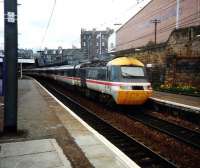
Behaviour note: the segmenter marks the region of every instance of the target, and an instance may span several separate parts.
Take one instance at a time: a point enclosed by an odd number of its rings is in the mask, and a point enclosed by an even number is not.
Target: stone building
[[[29,49],[18,49],[18,58],[29,59],[33,59],[33,50]]]
[[[107,28],[107,30],[103,31],[98,31],[95,29],[94,29],[90,31],[84,30],[86,29],[81,29],[81,49],[82,49],[87,53],[89,61],[90,60],[96,58],[101,58],[105,56],[108,52],[108,39],[111,34],[112,34],[113,30]]]
[[[87,54],[81,49],[73,48],[75,49],[63,49],[63,54],[62,52],[63,58],[63,62],[67,62],[70,66],[71,65],[79,64],[87,60]]]
[[[38,51],[39,55],[37,58],[37,62],[38,66],[46,66],[63,65],[73,65],[81,63],[85,61],[87,61],[87,54],[81,49],[74,48],[72,49],[63,49],[59,47],[58,49],[47,49],[40,51]]]

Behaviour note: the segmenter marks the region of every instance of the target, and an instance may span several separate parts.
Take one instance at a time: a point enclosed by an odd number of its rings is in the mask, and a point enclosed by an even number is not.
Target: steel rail
[[[147,114],[141,113],[130,113],[130,112],[126,115],[129,117],[140,122],[141,122],[146,125],[160,131],[177,139],[194,147],[200,149],[200,133],[197,132],[181,126],[177,125],[161,119],[151,116]]]

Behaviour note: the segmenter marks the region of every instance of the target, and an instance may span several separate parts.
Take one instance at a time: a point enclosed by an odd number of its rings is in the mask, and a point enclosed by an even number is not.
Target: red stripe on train
[[[89,79],[86,79],[86,82],[91,83],[100,84],[110,86],[121,86],[124,84],[120,83],[113,82],[103,81]],[[76,80],[80,81],[81,79],[78,77],[64,77],[65,79]]]

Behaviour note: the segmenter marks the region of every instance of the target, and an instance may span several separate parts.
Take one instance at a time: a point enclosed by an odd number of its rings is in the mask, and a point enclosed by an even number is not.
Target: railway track
[[[92,127],[101,134],[105,137],[113,144],[117,147],[123,152],[130,158],[136,162],[139,166],[144,167],[153,168],[176,167],[176,165],[157,154],[136,140],[132,138],[126,134],[115,128],[114,127],[98,117],[89,110],[76,102],[72,99],[68,97],[63,93],[55,88],[46,84],[46,83],[42,82],[43,85],[60,100],[71,109],[80,117]]]
[[[196,148],[200,149],[200,135],[199,133],[189,129],[177,125],[166,121],[143,113],[129,113],[126,115],[131,118],[143,123],[144,124],[155,129],[160,131],[173,137]]]

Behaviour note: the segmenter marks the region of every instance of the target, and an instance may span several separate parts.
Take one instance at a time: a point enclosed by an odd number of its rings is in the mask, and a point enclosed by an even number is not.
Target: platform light
[[[154,66],[151,64],[146,64],[147,69],[148,68],[152,68]]]
[[[136,48],[135,51],[141,51],[141,49],[140,48]]]

